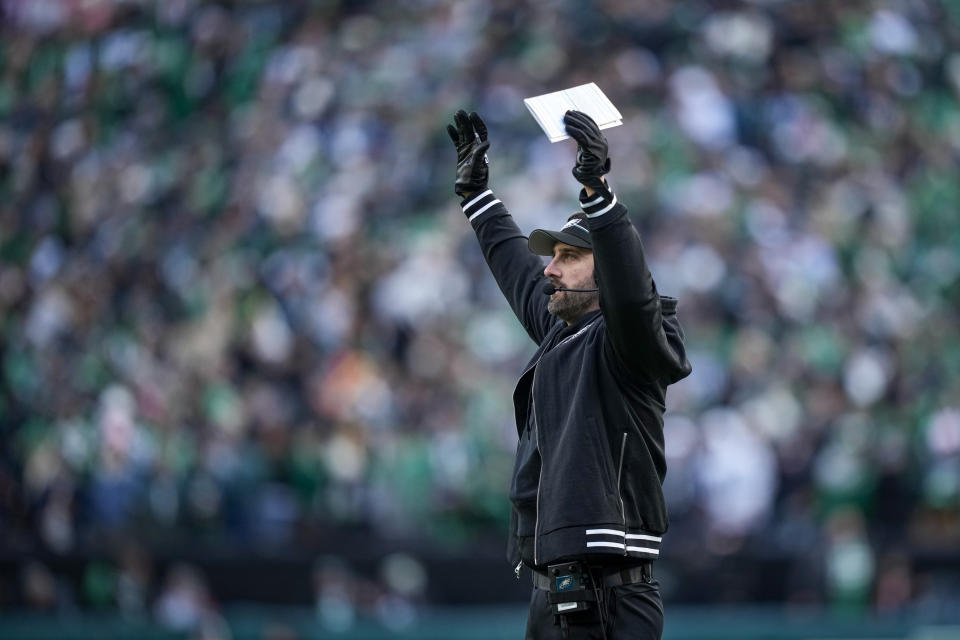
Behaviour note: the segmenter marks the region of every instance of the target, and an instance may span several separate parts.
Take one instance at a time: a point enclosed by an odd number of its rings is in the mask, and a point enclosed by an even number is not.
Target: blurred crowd
[[[490,127],[491,185],[525,231],[562,220],[577,207],[571,143],[550,144],[524,108],[522,98],[595,81],[624,114],[624,126],[607,131],[614,166],[609,180],[641,230],[659,291],[678,297],[694,374],[670,390],[665,428],[669,466],[666,489],[672,522],[664,553],[700,566],[737,554],[792,558],[784,598],[880,612],[942,607],[960,594],[960,584],[923,569],[920,560],[960,549],[960,224],[960,185],[953,175],[960,146],[960,5],[947,0],[693,1],[400,1],[2,0],[0,28],[0,545],[7,554],[82,553],[135,536],[147,549],[189,543],[243,549],[316,548],[325,531],[343,527],[466,549],[481,536],[503,536],[508,516],[506,489],[516,438],[510,392],[532,346],[502,300],[452,193],[455,154],[443,128],[457,108],[479,111]],[[200,579],[186,568],[171,578],[187,590]],[[31,564],[22,571],[24,584],[44,568]],[[175,597],[155,610],[177,612]]]

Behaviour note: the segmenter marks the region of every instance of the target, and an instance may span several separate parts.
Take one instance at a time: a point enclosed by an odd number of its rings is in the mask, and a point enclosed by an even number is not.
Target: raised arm
[[[595,268],[600,290],[600,304],[607,330],[607,344],[611,354],[633,374],[645,381],[658,380],[671,383],[689,375],[691,368],[685,353],[682,330],[676,316],[676,300],[659,296],[646,261],[639,233],[628,217],[626,207],[619,202],[602,176],[610,170],[606,140],[593,120],[585,114],[571,110],[565,117],[567,132],[578,142],[578,153],[573,175],[584,187],[580,195],[581,207],[587,215],[593,247]]]
[[[477,236],[484,256],[496,281],[515,314],[531,338],[539,345],[554,322],[547,310],[548,297],[539,292],[545,280],[542,261],[529,251],[526,239],[504,206],[488,187],[488,163],[486,152],[490,145],[485,124],[476,112],[469,114],[460,109],[454,117],[456,126],[448,125],[447,130],[457,149],[457,168],[455,192],[462,197],[461,206]]]

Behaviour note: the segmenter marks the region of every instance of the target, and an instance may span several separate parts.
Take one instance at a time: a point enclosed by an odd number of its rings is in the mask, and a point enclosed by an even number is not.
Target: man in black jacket
[[[487,185],[487,128],[479,116],[459,111],[447,128],[459,154],[455,188],[495,279],[524,328],[539,347],[519,379],[513,396],[519,440],[510,492],[512,515],[508,553],[518,575],[524,564],[531,569],[534,584],[526,638],[661,638],[663,622],[662,602],[652,571],[668,521],[661,485],[666,471],[663,432],[666,387],[690,374],[674,299],[659,295],[645,260],[640,236],[603,176],[610,170],[606,140],[590,116],[571,110],[564,117],[566,131],[579,144],[573,174],[583,187],[579,195],[582,212],[572,215],[560,230],[535,230],[527,239]],[[551,258],[545,268],[539,254]]]

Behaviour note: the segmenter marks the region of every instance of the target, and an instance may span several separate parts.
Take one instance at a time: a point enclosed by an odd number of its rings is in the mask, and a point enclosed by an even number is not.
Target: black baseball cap
[[[578,212],[569,216],[566,222],[561,229],[556,231],[541,229],[533,230],[528,239],[528,246],[531,252],[544,256],[552,256],[555,244],[559,242],[593,251],[588,227],[586,213]]]

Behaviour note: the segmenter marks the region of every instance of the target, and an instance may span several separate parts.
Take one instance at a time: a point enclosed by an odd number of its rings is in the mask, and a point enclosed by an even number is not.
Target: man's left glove
[[[607,141],[595,121],[585,113],[574,110],[568,110],[565,114],[563,119],[567,133],[577,142],[578,147],[576,163],[572,172],[577,181],[597,191],[606,192],[608,188],[601,177],[610,171],[611,165],[610,160],[607,156],[608,147]]]
[[[457,154],[457,166],[455,188],[455,192],[463,198],[468,194],[475,193],[486,189],[488,180],[488,165],[486,152],[490,144],[487,138],[487,129],[485,123],[475,111],[468,115],[462,108],[454,116],[456,127],[448,124],[447,131],[456,146]]]

